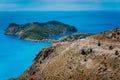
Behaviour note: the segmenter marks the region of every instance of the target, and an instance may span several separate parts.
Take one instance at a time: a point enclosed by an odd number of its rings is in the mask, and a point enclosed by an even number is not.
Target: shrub
[[[115,55],[119,55],[119,53],[117,49],[115,52]]]
[[[109,46],[109,50],[112,50],[113,48],[113,46]]]
[[[101,44],[102,43],[98,42],[98,46],[101,46]]]

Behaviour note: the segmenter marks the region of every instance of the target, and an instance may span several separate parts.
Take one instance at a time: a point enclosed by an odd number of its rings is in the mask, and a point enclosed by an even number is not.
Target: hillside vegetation
[[[120,80],[120,44],[119,40],[120,34],[119,35],[120,29],[120,28],[117,28],[117,29],[109,31],[107,31],[104,33],[99,34],[90,36],[86,38],[82,39],[78,39],[70,42],[59,42],[52,44],[54,45],[46,48],[43,48],[36,56],[31,66],[20,76],[15,80]],[[113,35],[114,33],[114,36],[111,36]],[[110,37],[109,39],[108,36]],[[108,35],[112,35],[110,36]]]
[[[24,39],[28,40],[37,41],[44,39],[48,38],[47,37],[61,34],[65,34],[69,32],[75,32],[78,30],[73,26],[69,25],[56,21],[48,21],[50,22],[40,23],[36,22],[24,24],[25,25],[20,25],[13,23],[9,24],[8,28],[6,29],[5,34],[10,35],[17,35],[20,39]]]

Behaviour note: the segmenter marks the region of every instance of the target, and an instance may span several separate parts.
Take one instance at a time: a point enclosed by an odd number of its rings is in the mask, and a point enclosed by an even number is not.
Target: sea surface
[[[7,80],[7,79],[12,77],[15,78],[22,74],[27,68],[31,65],[34,58],[39,51],[41,49],[47,46],[49,46],[53,44],[42,42],[34,42],[22,40],[19,40],[16,36],[12,36],[4,35],[5,30],[8,26],[10,22],[11,23],[13,22],[19,24],[24,24],[30,22],[45,22],[53,20],[56,20],[75,26],[78,30],[77,34],[78,33],[82,32],[89,33],[97,33],[108,30],[113,29],[119,26],[120,26],[120,11],[56,11],[38,11],[40,12],[34,11],[25,11],[3,12],[1,10],[0,15],[0,80]],[[53,39],[57,39],[61,37],[59,36],[54,36]]]

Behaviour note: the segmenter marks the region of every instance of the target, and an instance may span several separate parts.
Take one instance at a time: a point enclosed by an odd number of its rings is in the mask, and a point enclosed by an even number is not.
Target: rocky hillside
[[[116,42],[114,41],[120,42],[120,28],[116,28],[116,29],[103,32],[99,34],[92,36],[93,37],[96,39],[104,41],[112,41]]]
[[[68,25],[57,21],[49,21],[51,22],[40,23],[36,22],[24,24],[25,25],[20,25],[13,23],[9,24],[8,28],[6,29],[5,34],[12,35],[18,35],[19,38],[22,39],[37,41],[44,39],[50,36],[62,34],[64,34],[68,32],[75,32],[77,31],[75,27],[73,26]]]
[[[52,44],[54,45],[46,48],[43,48],[36,56],[30,68],[26,70],[23,74],[16,79],[17,80],[120,80],[120,44],[119,40],[120,36],[120,28],[113,30],[103,33],[91,36],[83,39],[79,39],[74,41],[68,42],[59,42]],[[111,38],[108,38],[108,35],[110,35],[112,36],[109,36]],[[112,35],[114,34],[115,34],[114,37]]]
[[[84,33],[80,33],[78,34],[74,34],[67,36],[63,37],[58,41],[63,42],[67,42],[68,41],[69,42],[74,41],[80,39],[85,38],[94,34]]]

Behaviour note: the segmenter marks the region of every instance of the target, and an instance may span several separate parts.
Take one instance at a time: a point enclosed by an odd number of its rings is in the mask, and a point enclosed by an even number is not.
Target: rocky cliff
[[[6,29],[5,34],[10,35],[17,35],[20,39],[24,39],[29,40],[38,41],[46,38],[50,36],[56,35],[63,34],[70,32],[75,32],[78,30],[73,26],[72,26],[56,21],[48,21],[50,22],[40,23],[36,22],[24,24],[25,25],[20,25],[13,23],[9,24],[8,28]]]
[[[105,32],[100,34],[94,35],[91,36],[83,39],[79,39],[69,42],[59,42],[52,44],[54,45],[46,48],[43,48],[36,56],[31,67],[26,70],[23,74],[16,79],[17,80],[120,80],[120,41],[119,43],[120,37],[120,28],[117,28],[117,29]],[[108,37],[109,35],[109,39]]]

